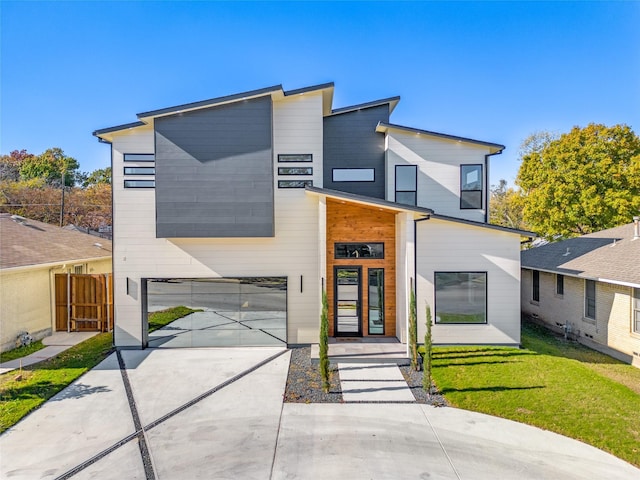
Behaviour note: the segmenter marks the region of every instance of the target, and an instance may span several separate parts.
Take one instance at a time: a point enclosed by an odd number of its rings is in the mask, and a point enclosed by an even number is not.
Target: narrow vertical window
[[[633,326],[633,332],[640,335],[640,288],[634,288],[633,291],[633,300],[632,298],[633,306],[632,320]]]
[[[413,165],[395,165],[395,202],[410,205],[417,205],[417,166]]]
[[[556,294],[559,295],[563,295],[564,293],[564,276],[560,274],[556,274]]]
[[[591,319],[596,319],[596,282],[593,280],[585,280],[585,317]]]
[[[532,291],[532,299],[533,301],[538,302],[540,298],[540,290],[539,271],[534,270],[532,273],[533,273]]]
[[[478,164],[479,165],[461,165],[460,168],[461,175],[460,188],[460,209],[482,209],[483,200],[483,170],[482,165]]]
[[[380,268],[370,268],[368,271],[368,286],[369,320],[368,331],[370,335],[384,335],[384,269]]]

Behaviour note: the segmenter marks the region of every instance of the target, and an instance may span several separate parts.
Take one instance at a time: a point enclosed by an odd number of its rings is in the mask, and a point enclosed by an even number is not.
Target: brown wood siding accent
[[[396,214],[376,207],[367,207],[356,204],[327,199],[326,217],[327,259],[327,293],[329,308],[329,335],[334,336],[334,266],[362,266],[361,280],[362,298],[362,328],[363,336],[368,336],[368,268],[384,268],[385,272],[384,282],[385,292],[384,296],[385,336],[396,336],[395,322],[396,302],[396,246],[395,242],[396,226]],[[384,259],[334,259],[334,243],[349,243],[358,242],[367,243],[384,242]]]
[[[113,327],[113,276],[109,274],[69,274],[55,274],[56,321],[56,331],[67,331],[68,312],[71,311],[71,321],[70,326],[73,331],[111,331]],[[69,283],[71,292],[67,296],[67,287]],[[69,297],[70,303],[69,307],[66,303]]]

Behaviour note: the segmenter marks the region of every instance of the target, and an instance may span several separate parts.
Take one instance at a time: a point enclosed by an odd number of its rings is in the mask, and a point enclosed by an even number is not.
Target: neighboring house
[[[22,332],[27,332],[36,340],[51,334],[55,326],[55,301],[54,280],[55,274],[70,273],[82,274],[111,272],[111,241],[68,230],[59,227],[7,213],[0,213],[0,350],[5,351],[15,347],[17,336]]]
[[[504,149],[502,145],[391,124],[389,119],[400,97],[333,109],[333,83],[287,91],[278,86],[138,114],[136,122],[99,130],[93,134],[111,146],[114,207],[113,239],[114,243],[115,342],[118,347],[230,345],[285,345],[317,343],[323,289],[328,295],[331,337],[394,337],[407,342],[410,289],[417,289],[418,322],[422,336],[427,303],[434,314],[433,340],[440,344],[520,344],[520,236],[528,233],[487,224],[489,159]],[[177,305],[186,305],[204,309],[172,324],[171,328],[148,333],[147,313]]]
[[[634,217],[634,223],[531,249],[522,252],[522,311],[557,331],[566,331],[568,335],[595,349],[640,367],[640,239],[638,217]]]

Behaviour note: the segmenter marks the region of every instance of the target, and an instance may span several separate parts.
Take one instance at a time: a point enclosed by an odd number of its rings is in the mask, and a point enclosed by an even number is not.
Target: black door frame
[[[363,337],[362,293],[362,265],[334,265],[334,335],[336,337]],[[357,270],[358,274],[358,304],[357,308],[358,326],[358,332],[339,332],[338,327],[338,270],[345,269]]]

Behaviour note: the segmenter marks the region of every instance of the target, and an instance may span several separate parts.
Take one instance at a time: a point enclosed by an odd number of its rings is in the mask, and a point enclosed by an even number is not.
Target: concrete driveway
[[[230,348],[124,351],[109,358],[0,437],[0,478],[13,479],[157,479],[314,479],[318,478],[379,479],[590,479],[640,479],[640,470],[595,448],[555,434],[514,422],[452,408],[438,408],[417,404],[282,404],[290,352],[276,348]]]

